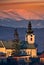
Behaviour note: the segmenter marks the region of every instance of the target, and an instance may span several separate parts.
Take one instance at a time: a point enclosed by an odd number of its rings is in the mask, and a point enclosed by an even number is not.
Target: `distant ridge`
[[[4,26],[0,26],[0,28],[9,28],[16,29],[14,27],[10,27]]]
[[[10,29],[15,29],[17,28],[12,27],[2,26],[0,26],[0,28],[1,28],[5,29],[4,28],[9,29],[12,28]],[[23,27],[21,27],[23,28],[19,27],[17,29],[23,29],[21,28],[28,29]],[[44,29],[44,28],[32,28],[35,29]]]

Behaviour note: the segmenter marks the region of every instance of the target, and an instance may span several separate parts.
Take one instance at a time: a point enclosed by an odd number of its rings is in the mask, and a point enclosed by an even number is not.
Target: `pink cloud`
[[[5,14],[0,12],[0,14],[1,16],[0,17],[4,17],[5,18],[8,17],[8,18],[16,19],[16,20],[21,20],[21,18],[27,19],[28,21],[29,19],[44,19],[44,11],[42,11],[38,9],[38,10],[31,10],[31,9],[27,9],[27,10],[26,9],[14,9],[14,10],[13,9],[9,9],[9,10],[3,10],[3,12],[7,13],[7,14]],[[17,13],[18,15],[16,15],[14,13]],[[21,18],[19,16],[21,16]],[[13,13],[12,12],[13,12]],[[9,15],[8,14],[9,14]]]

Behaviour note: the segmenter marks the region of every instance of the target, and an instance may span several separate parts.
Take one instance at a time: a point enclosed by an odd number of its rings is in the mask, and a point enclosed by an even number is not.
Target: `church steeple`
[[[35,35],[33,33],[31,22],[32,21],[29,21],[28,26],[27,32],[25,37],[25,41],[26,41],[30,44],[34,44],[35,42]]]
[[[32,28],[31,21],[29,21],[27,33],[30,34],[34,33],[33,32]]]

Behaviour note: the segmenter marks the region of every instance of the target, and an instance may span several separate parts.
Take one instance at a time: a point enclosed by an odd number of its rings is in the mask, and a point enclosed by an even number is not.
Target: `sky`
[[[22,19],[23,21],[27,21],[27,20],[44,20],[44,0],[0,0],[0,18],[2,20],[8,19],[8,18],[14,20],[14,21],[21,21]],[[41,22],[39,22],[37,23],[37,26],[35,26],[36,27],[38,26],[38,27],[43,27],[43,25],[42,25],[44,23],[42,22],[42,24],[41,24]],[[6,20],[9,21],[10,25],[13,26],[13,25],[11,25],[11,22],[9,20]],[[3,23],[2,24],[0,23],[1,26],[3,24],[3,25],[6,25],[5,23]],[[9,24],[7,24],[7,26],[9,26]],[[4,21],[3,21],[4,22]],[[14,22],[15,23],[15,22]],[[34,23],[34,22],[33,23]],[[34,24],[35,25],[35,24]]]
[[[44,0],[0,0],[0,3],[7,3],[18,2],[43,2]]]

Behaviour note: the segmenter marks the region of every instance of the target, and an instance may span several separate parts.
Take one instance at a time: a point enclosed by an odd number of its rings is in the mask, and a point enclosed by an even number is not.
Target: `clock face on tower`
[[[30,44],[34,44],[35,42],[35,35],[33,34],[29,34],[31,35],[27,35],[27,42]]]

